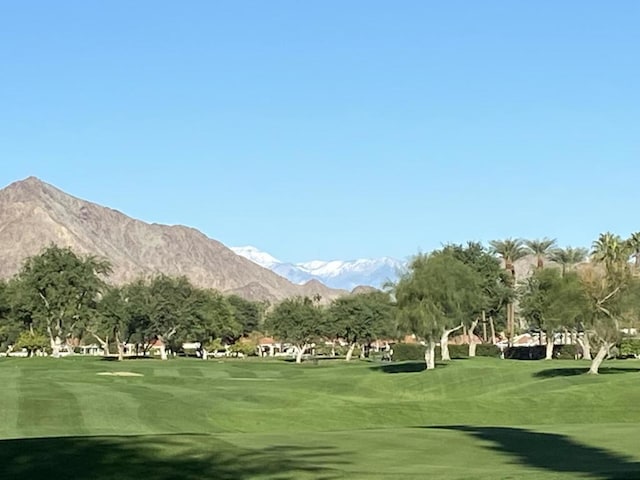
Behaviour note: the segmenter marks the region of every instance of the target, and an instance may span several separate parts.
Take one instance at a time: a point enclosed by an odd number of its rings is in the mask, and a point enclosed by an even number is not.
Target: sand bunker
[[[127,377],[140,377],[144,375],[142,374],[132,372],[128,372],[120,371],[118,372],[101,372],[96,374],[99,375],[114,376]]]

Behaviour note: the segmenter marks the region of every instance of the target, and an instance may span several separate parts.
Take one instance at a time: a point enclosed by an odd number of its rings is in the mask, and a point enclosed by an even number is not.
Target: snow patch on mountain
[[[349,261],[336,260],[330,261],[315,260],[307,262],[295,263],[289,263],[281,261],[271,255],[252,246],[231,247],[234,252],[286,278],[294,283],[303,284],[311,280],[317,280],[332,288],[351,290],[357,286],[363,285],[381,288],[387,281],[396,281],[398,277],[406,268],[406,263],[390,257],[385,257],[374,259],[361,259]]]

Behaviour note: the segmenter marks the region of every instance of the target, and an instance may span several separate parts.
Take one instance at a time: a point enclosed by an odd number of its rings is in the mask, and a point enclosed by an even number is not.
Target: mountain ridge
[[[327,300],[348,293],[315,284],[312,289],[293,284],[282,277],[238,255],[218,241],[208,237],[197,229],[182,225],[165,225],[134,219],[117,210],[75,197],[35,177],[29,177],[0,189],[0,278],[7,278],[15,274],[27,257],[37,254],[49,244],[70,247],[79,254],[89,254],[108,259],[114,267],[109,280],[117,285],[142,277],[162,273],[175,276],[184,275],[197,286],[216,289],[225,293],[236,292],[250,299],[274,301],[293,296],[316,294]]]
[[[230,247],[234,252],[280,275],[297,284],[302,284],[311,280],[316,279],[328,286],[351,291],[360,286],[380,288],[388,281],[395,281],[406,268],[406,263],[391,257],[382,257],[373,259],[367,258],[352,260],[333,260],[329,261],[315,260],[296,263],[284,262],[254,246],[244,246],[242,247]]]

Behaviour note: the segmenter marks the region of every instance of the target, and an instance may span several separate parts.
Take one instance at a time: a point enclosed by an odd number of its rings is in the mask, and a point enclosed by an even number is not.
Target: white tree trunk
[[[553,359],[554,339],[553,332],[546,332],[546,355],[545,360],[551,360]]]
[[[110,351],[109,353],[108,335],[104,340],[99,337],[99,336],[92,332],[91,331],[92,336],[99,342],[103,349],[105,355],[109,357]]]
[[[600,347],[597,354],[594,359],[593,359],[588,373],[597,375],[601,364],[606,357],[612,344],[606,343]]]
[[[479,319],[475,319],[477,320],[473,321],[470,327],[468,332],[469,348],[468,356],[471,358],[476,356],[476,345],[474,335],[475,329],[478,325]]]
[[[52,357],[56,358],[60,358],[60,349],[62,344],[61,340],[57,335],[56,337],[51,339]]]
[[[122,341],[121,341],[118,333],[116,330],[115,337],[116,343],[118,351],[118,361],[123,361],[124,357],[124,345]]]
[[[299,347],[298,346],[296,357],[296,363],[300,363],[302,362],[302,358],[304,353],[307,348],[307,345],[303,345]]]
[[[427,370],[435,369],[435,349],[436,345],[434,341],[430,340],[428,344],[427,348],[425,352],[425,362]]]
[[[203,360],[207,360],[208,358],[208,352],[207,350],[203,348],[202,351],[202,358]]]
[[[588,360],[592,360],[590,343],[589,341],[587,332],[585,332],[582,338],[578,337],[577,339],[577,343],[578,343],[582,351],[583,357],[583,359]]]
[[[353,355],[354,349],[355,351],[356,343],[354,342],[350,344],[350,345],[346,355],[346,359],[345,359],[347,362],[351,360]]]
[[[451,360],[448,347],[448,339],[450,334],[455,331],[462,328],[463,324],[459,325],[459,326],[449,330],[444,330],[441,337],[440,341],[441,351],[441,357],[443,361]]]
[[[161,360],[168,360],[167,352],[166,351],[166,347],[163,342],[163,344],[160,347],[160,352]]]

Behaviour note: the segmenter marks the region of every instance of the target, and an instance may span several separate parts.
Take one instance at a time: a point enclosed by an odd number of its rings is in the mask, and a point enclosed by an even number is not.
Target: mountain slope
[[[195,285],[227,292],[236,292],[248,298],[274,300],[308,293],[302,286],[295,285],[278,275],[236,254],[222,244],[189,227],[152,224],[133,219],[117,211],[70,196],[58,189],[35,178],[31,177],[0,190],[0,277],[6,278],[16,273],[26,257],[36,254],[51,243],[69,247],[82,254],[91,254],[106,258],[113,264],[113,272],[109,280],[117,284],[130,281],[141,276],[162,273],[169,275],[186,275]],[[313,290],[327,300],[344,293],[316,284]]]
[[[398,260],[387,257],[376,259],[362,259],[350,261],[314,261],[294,264],[281,261],[267,253],[252,246],[230,248],[236,253],[239,254],[261,266],[268,268],[296,284],[301,284],[314,280],[320,281],[329,287],[350,290],[360,286],[370,286],[380,288],[389,280],[393,281],[397,280],[399,274],[406,268],[406,264]]]

